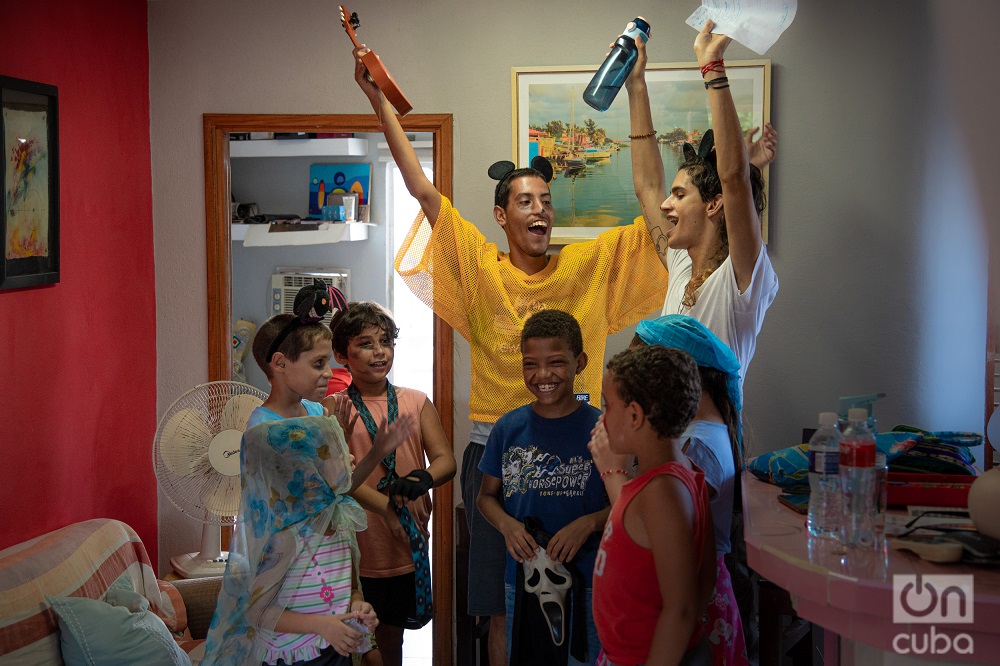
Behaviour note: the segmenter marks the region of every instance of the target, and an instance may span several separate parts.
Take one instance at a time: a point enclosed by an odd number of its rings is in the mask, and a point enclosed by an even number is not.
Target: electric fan
[[[171,558],[171,565],[178,574],[187,578],[223,575],[228,553],[221,552],[221,529],[223,525],[233,525],[239,509],[241,490],[240,467],[240,450],[243,432],[252,411],[266,399],[266,393],[252,386],[234,381],[217,381],[200,385],[186,392],[170,406],[159,422],[153,443],[153,465],[158,484],[172,504],[183,513],[204,523],[199,553],[182,554]]]

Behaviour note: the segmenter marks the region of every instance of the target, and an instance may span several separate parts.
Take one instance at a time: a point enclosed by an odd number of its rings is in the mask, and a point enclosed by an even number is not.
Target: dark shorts
[[[471,442],[466,448],[462,459],[461,487],[470,537],[469,557],[468,614],[472,616],[505,615],[504,580],[507,552],[504,537],[478,511],[476,501],[484,474],[478,467],[486,446]]]
[[[365,600],[371,604],[375,611],[380,623],[398,627],[404,627],[406,619],[414,616],[416,611],[415,586],[415,574],[411,572],[403,575],[381,578],[361,577],[361,585]]]

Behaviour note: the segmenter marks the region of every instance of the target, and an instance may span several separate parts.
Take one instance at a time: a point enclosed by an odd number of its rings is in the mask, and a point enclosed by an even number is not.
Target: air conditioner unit
[[[271,315],[288,314],[293,312],[294,299],[299,290],[304,286],[312,284],[314,279],[321,279],[329,286],[333,286],[341,291],[347,300],[351,301],[350,288],[350,269],[332,268],[287,268],[279,267],[271,278],[271,288],[269,296],[269,308]],[[324,317],[323,322],[328,325],[333,317],[331,312]]]

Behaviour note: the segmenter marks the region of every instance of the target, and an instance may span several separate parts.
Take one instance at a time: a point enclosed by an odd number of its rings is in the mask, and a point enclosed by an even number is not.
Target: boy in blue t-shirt
[[[572,315],[558,310],[541,310],[527,319],[521,337],[523,380],[536,400],[504,415],[494,425],[479,467],[485,473],[477,504],[481,513],[504,537],[508,553],[505,577],[508,655],[510,651],[515,608],[517,569],[525,560],[534,560],[539,547],[524,523],[525,517],[537,518],[543,531],[553,536],[544,550],[552,560],[566,564],[583,581],[586,591],[587,662],[580,662],[570,654],[568,664],[594,663],[601,649],[591,613],[591,588],[594,562],[609,510],[606,494],[587,447],[591,431],[602,412],[577,398],[574,392],[574,379],[587,365],[580,326]],[[567,601],[565,609],[569,621],[571,603]]]

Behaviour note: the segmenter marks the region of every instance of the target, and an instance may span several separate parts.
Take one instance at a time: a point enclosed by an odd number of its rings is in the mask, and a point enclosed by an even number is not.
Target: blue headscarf
[[[655,345],[682,350],[692,356],[698,366],[712,368],[727,374],[727,393],[737,413],[737,434],[738,444],[742,450],[742,428],[740,415],[742,404],[739,376],[740,363],[731,348],[724,343],[702,323],[690,316],[677,314],[671,314],[652,320],[641,321],[636,328],[636,332],[646,345]]]

